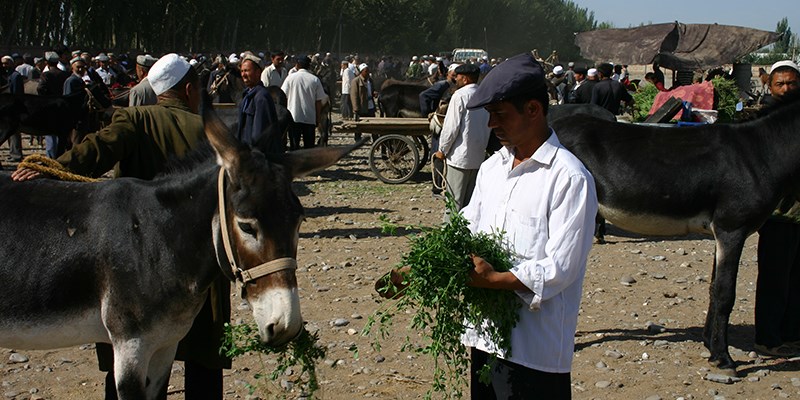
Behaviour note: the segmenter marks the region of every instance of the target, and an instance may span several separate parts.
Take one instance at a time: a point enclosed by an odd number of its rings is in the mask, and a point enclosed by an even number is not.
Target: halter
[[[224,188],[225,174],[225,168],[220,168],[218,180],[219,213],[222,239],[227,259],[229,263],[234,280],[238,281],[244,285],[249,282],[254,281],[261,277],[277,272],[285,270],[295,270],[297,267],[297,262],[295,258],[288,257],[280,258],[261,264],[249,269],[243,269],[238,266],[235,257],[234,257],[227,226],[226,205],[226,200]]]

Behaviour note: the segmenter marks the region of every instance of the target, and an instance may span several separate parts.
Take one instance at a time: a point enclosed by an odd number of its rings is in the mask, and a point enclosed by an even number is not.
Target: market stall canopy
[[[675,22],[672,23],[655,24],[625,29],[607,29],[584,32],[577,34],[575,42],[580,47],[582,56],[588,59],[600,62],[609,61],[622,64],[649,64],[657,59],[661,66],[675,70],[683,70],[706,69],[732,63],[743,56],[777,41],[780,37],[778,33],[743,27],[713,24],[686,24]]]

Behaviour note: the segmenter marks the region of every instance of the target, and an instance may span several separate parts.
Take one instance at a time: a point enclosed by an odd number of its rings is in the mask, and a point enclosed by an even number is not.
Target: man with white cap
[[[413,56],[409,67],[406,72],[406,77],[410,79],[418,79],[422,78],[423,74],[423,68],[419,61],[418,56]]]
[[[754,346],[756,351],[762,355],[789,358],[800,355],[800,205],[792,195],[781,200],[775,212],[760,228],[757,252],[758,258],[758,272],[755,308],[755,333]],[[787,60],[777,62],[771,67],[768,82],[771,95],[765,103],[770,104],[776,103],[791,93],[795,96],[800,95],[800,70],[794,62]]]
[[[87,135],[82,142],[58,158],[58,162],[71,171],[86,176],[99,177],[114,167],[116,177],[133,177],[141,179],[151,179],[163,170],[169,158],[182,158],[206,142],[202,120],[197,113],[200,102],[200,85],[196,70],[174,53],[161,57],[150,70],[148,78],[158,98],[157,105],[121,108],[115,113],[110,124],[100,131]],[[176,359],[185,360],[185,399],[222,399],[222,368],[230,368],[230,359],[219,354],[220,341],[223,336],[223,324],[230,318],[229,283],[224,278],[215,282],[210,295],[190,331],[179,345]],[[98,344],[98,359],[101,370],[112,371],[113,362],[109,345]],[[12,174],[13,180],[20,181],[41,177],[41,173],[21,168]],[[106,379],[106,399],[116,399],[116,394],[113,374],[109,373]]]
[[[346,58],[341,61],[340,71],[341,81],[341,103],[340,107],[342,118],[348,120],[352,118],[352,107],[350,97],[351,83],[355,76],[352,70],[349,66],[349,62]]]
[[[50,96],[62,95],[63,91],[63,85],[69,74],[63,71],[58,68],[59,61],[59,57],[57,53],[52,51],[45,52],[45,59],[47,66],[41,76],[40,81],[37,87],[37,93],[40,95],[52,95]]]
[[[149,54],[136,56],[136,73],[139,83],[130,90],[129,97],[129,106],[150,105],[156,104],[158,99],[147,77],[150,69],[155,63],[158,60]]]
[[[99,53],[96,59],[98,66],[96,69],[97,74],[99,75],[102,80],[104,84],[109,86],[113,83],[115,76],[109,65],[110,59],[105,53]]]
[[[359,73],[351,83],[350,94],[353,112],[356,117],[375,117],[374,89],[372,85],[369,68],[366,63],[361,63],[358,67]]]
[[[238,128],[236,136],[239,141],[265,153],[281,153],[285,151],[285,137],[280,129],[277,116],[276,107],[270,94],[261,81],[261,59],[251,54],[245,54],[241,62],[241,75],[245,85],[239,110]]]

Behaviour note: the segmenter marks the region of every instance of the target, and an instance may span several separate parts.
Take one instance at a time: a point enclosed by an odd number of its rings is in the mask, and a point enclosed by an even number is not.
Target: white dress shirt
[[[485,158],[485,152],[490,133],[488,125],[489,113],[483,108],[468,110],[466,106],[469,100],[477,89],[477,84],[469,84],[457,89],[451,98],[445,117],[440,136],[439,148],[446,157],[448,165],[463,169],[478,169]]]
[[[523,304],[520,310],[520,319],[511,335],[511,356],[506,354],[487,338],[479,336],[474,329],[468,328],[462,339],[465,345],[493,353],[512,362],[541,371],[553,373],[565,373],[571,370],[574,347],[574,339],[587,259],[592,243],[595,217],[598,208],[594,180],[580,161],[560,144],[554,133],[531,157],[512,169],[514,157],[508,148],[503,148],[481,165],[472,199],[462,212],[468,221],[473,232],[504,231],[504,237],[514,254],[512,273],[531,291],[516,291]]]
[[[327,98],[320,79],[305,69],[301,69],[295,73],[290,75],[285,79],[281,88],[287,94],[287,109],[291,112],[294,122],[308,124],[316,125],[316,113],[315,102]]]
[[[355,77],[353,71],[348,67],[341,70],[341,76],[342,80],[341,93],[349,95],[350,94],[351,82]]]
[[[275,65],[271,64],[265,68],[261,75],[261,80],[265,87],[273,86],[280,87],[282,86],[283,82],[287,76],[287,72],[286,68],[276,69]]]

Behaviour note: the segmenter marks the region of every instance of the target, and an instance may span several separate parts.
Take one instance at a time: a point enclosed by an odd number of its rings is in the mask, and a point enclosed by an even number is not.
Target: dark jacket
[[[597,82],[586,79],[579,87],[571,92],[575,96],[570,98],[568,102],[576,104],[587,104],[591,102],[593,89]]]
[[[50,67],[47,71],[42,74],[39,84],[37,88],[37,93],[40,95],[50,95],[61,96],[63,93],[64,83],[70,74],[55,67]]]
[[[24,81],[22,75],[16,71],[12,70],[6,77],[9,91],[10,94],[24,94]]]
[[[85,93],[85,88],[86,86],[82,78],[72,73],[65,81],[63,87],[63,95],[68,95],[76,93]]]
[[[268,91],[260,81],[256,87],[245,89],[240,106],[238,124],[237,139],[243,143],[260,150],[265,153],[281,153],[285,151],[285,147],[279,127],[275,105]]]
[[[607,109],[615,115],[619,114],[621,101],[629,102],[632,101],[632,97],[622,85],[617,81],[609,79],[603,79],[596,84],[592,91],[592,98],[591,103],[599,105]]]
[[[420,109],[423,116],[426,116],[437,109],[440,101],[451,86],[451,84],[446,80],[442,80],[435,83],[430,87],[426,89],[419,94]]]

